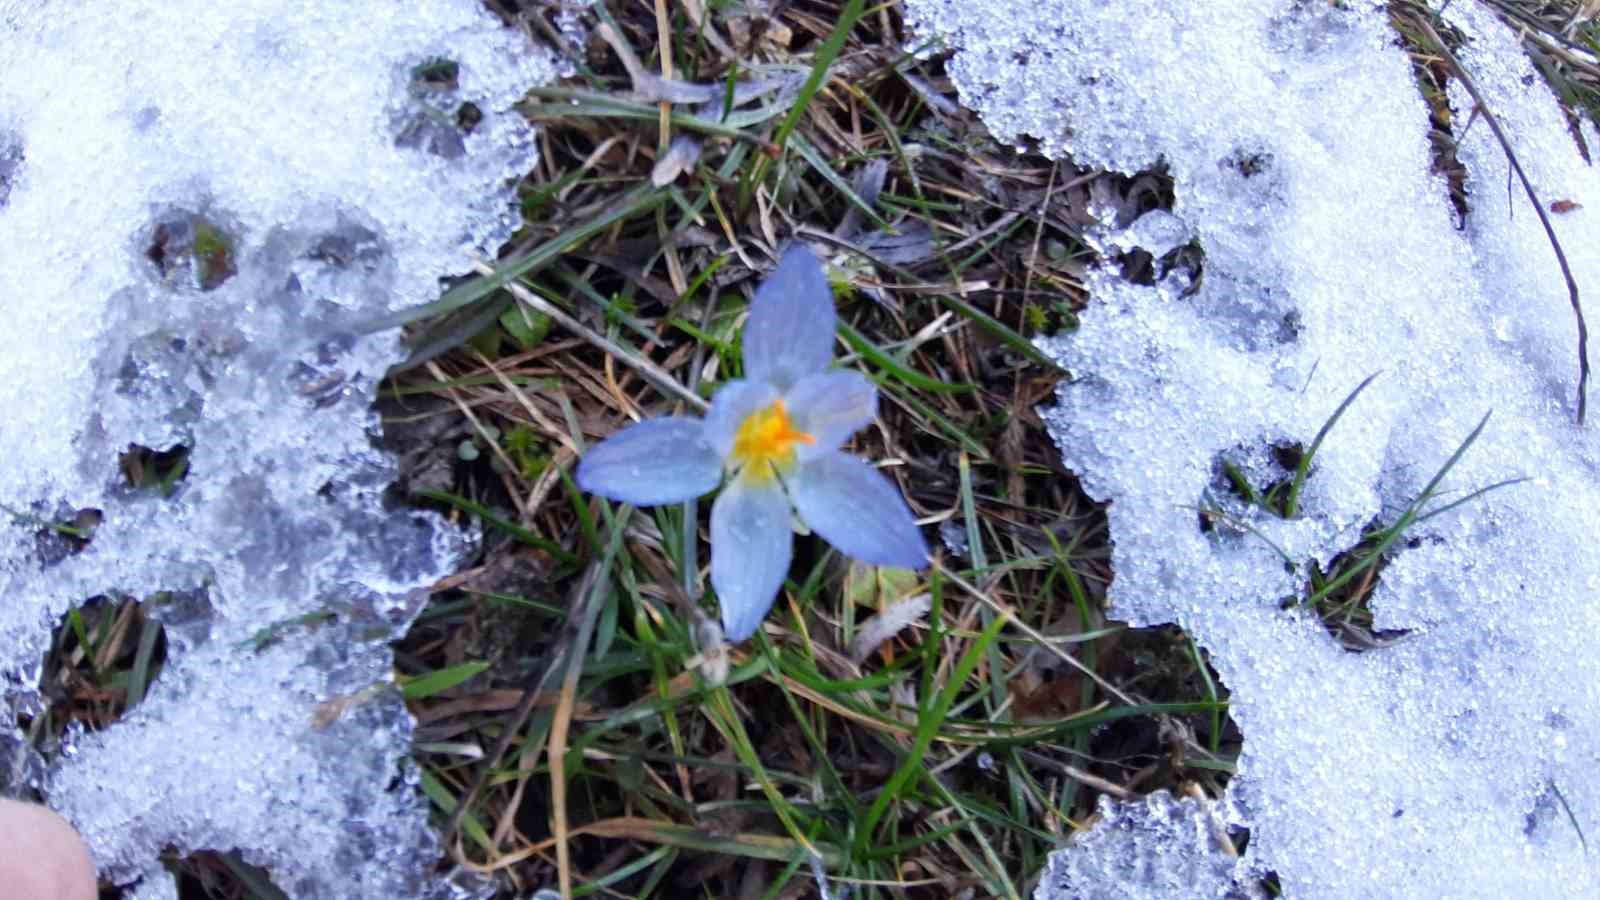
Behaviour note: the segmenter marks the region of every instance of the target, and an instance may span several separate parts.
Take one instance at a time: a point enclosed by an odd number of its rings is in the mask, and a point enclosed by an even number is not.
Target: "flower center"
[[[815,444],[813,436],[795,429],[783,402],[779,399],[746,417],[736,433],[731,457],[736,465],[747,466],[750,475],[757,478],[769,478],[776,471],[787,469],[794,464],[795,444]]]

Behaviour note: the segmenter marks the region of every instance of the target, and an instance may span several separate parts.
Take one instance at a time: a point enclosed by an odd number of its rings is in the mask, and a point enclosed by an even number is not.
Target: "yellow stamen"
[[[795,459],[795,444],[813,445],[815,441],[812,435],[795,429],[783,402],[780,398],[767,407],[750,414],[741,424],[736,433],[731,458],[736,465],[745,466],[749,476],[761,479],[766,479],[793,466]]]

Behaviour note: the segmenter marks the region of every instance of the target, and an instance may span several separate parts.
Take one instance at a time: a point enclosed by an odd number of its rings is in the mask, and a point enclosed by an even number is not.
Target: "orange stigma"
[[[795,458],[795,444],[811,445],[815,443],[813,436],[795,429],[783,402],[780,398],[767,407],[750,414],[741,424],[736,434],[731,457],[736,464],[749,467],[749,475],[758,478],[766,478],[793,465]]]

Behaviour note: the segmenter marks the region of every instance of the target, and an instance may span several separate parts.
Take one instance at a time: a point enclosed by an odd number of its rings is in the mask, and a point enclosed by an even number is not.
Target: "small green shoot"
[[[1299,513],[1299,499],[1306,481],[1309,476],[1313,460],[1331,430],[1355,400],[1381,373],[1375,372],[1364,379],[1345,397],[1321,427],[1314,438],[1309,448],[1301,455],[1282,508],[1282,513],[1285,518],[1295,518]]]

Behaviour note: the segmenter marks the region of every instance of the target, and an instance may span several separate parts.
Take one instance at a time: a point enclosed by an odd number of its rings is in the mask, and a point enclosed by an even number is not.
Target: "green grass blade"
[[[897,856],[941,840],[965,828],[977,819],[969,816],[926,833],[881,847],[871,849],[867,851],[867,859],[882,859]]]
[[[958,459],[958,488],[961,511],[968,543],[968,556],[974,568],[983,570],[988,565],[974,497],[970,457],[963,452]],[[1001,709],[1007,700],[1007,689],[999,673],[1003,672],[1003,659],[998,645],[991,644],[987,653],[988,671],[990,675],[991,699],[991,710]],[[984,605],[979,612],[986,626],[991,624],[995,614],[993,609]]]
[[[940,294],[938,300],[944,305],[1001,341],[1028,360],[1052,371],[1060,371],[1057,363],[1042,352],[1020,333],[954,295]]]
[[[1305,605],[1315,606],[1324,600],[1364,571],[1377,563],[1410,526],[1418,521],[1423,506],[1436,495],[1438,486],[1482,433],[1492,413],[1486,413],[1477,425],[1440,468],[1418,496],[1393,525],[1379,533],[1378,541],[1357,564],[1342,571],[1307,598]],[[1476,493],[1481,493],[1495,486]]]
[[[836,171],[813,145],[802,136],[797,134],[790,137],[790,144],[803,159],[853,206],[871,221],[879,229],[888,230],[892,227],[879,213],[858,194],[847,180]]]
[[[1452,469],[1456,466],[1467,451],[1478,438],[1486,426],[1493,411],[1486,414],[1458,447],[1448,460],[1441,466],[1402,519],[1408,524],[1413,520],[1421,505],[1434,496],[1439,485]]]
[[[1441,507],[1429,511],[1416,517],[1412,524],[1419,523],[1448,512],[1460,506],[1494,490],[1533,480],[1527,476],[1521,476],[1500,481],[1475,490],[1464,496]]]
[[[492,325],[514,305],[511,297],[499,297],[473,307],[459,310],[432,322],[410,339],[406,358],[391,368],[390,373],[395,374],[416,368],[466,343]]]
[[[1185,635],[1193,661],[1202,680],[1207,699],[1215,704],[1218,700],[1217,687],[1203,658],[1199,647],[1192,637]],[[1209,748],[1213,754],[1219,752],[1223,724],[1222,719],[1222,712],[1220,708],[1214,708],[1211,714],[1210,726],[1211,731]]]
[[[833,63],[841,51],[851,31],[864,12],[865,0],[847,0],[832,32],[817,51],[811,71],[798,92],[795,102],[777,129],[773,141],[780,153],[799,124],[812,99],[821,88]],[[748,179],[743,183],[740,193],[740,210],[744,209],[753,195],[755,185],[763,181],[773,157],[762,156]]]
[[[578,898],[599,892],[630,877],[636,873],[658,863],[676,857],[679,848],[664,844],[651,852],[644,855],[584,884],[575,886],[572,892],[573,898]]]
[[[974,385],[963,383],[947,383],[923,374],[902,364],[891,355],[879,348],[848,323],[841,320],[838,324],[838,333],[855,352],[890,376],[915,389],[936,393],[966,393],[976,389]]]
[[[1247,532],[1261,540],[1276,552],[1291,570],[1298,567],[1296,561],[1279,545],[1249,522],[1233,516],[1222,510],[1212,507],[1206,507],[1182,505],[1178,508],[1193,510],[1198,514],[1205,517],[1219,519],[1234,527]]]
[[[1224,459],[1222,463],[1224,473],[1237,492],[1252,506],[1267,508],[1260,494],[1240,469],[1230,461]]]
[[[936,430],[940,431],[960,445],[964,450],[980,461],[986,463],[991,461],[990,453],[984,445],[969,435],[959,426],[912,393],[898,386],[879,381],[879,386],[892,395],[915,415],[924,419]]]
[[[536,247],[526,255],[506,262],[495,268],[494,274],[478,277],[450,289],[439,300],[377,319],[357,327],[358,332],[368,333],[446,314],[475,303],[503,288],[511,282],[541,269],[596,235],[619,223],[655,209],[669,199],[666,191],[646,183],[632,190],[600,215]]]
[[[1311,463],[1330,431],[1355,400],[1382,372],[1375,372],[1361,381],[1342,401],[1320,428],[1309,448],[1301,456],[1284,505],[1284,518],[1292,518],[1297,515],[1300,495],[1306,480],[1309,475]]]
[[[133,666],[130,672],[130,677],[127,694],[127,706],[131,708],[143,700],[149,683],[149,677],[156,643],[162,632],[162,625],[153,619],[146,618],[143,624]]]
[[[471,661],[403,680],[402,695],[409,700],[424,699],[451,689],[469,680],[489,667],[491,663],[487,661]]]
[[[431,767],[423,767],[420,774],[420,786],[424,794],[446,814],[453,813],[457,806],[457,800],[450,790],[434,775]],[[473,812],[469,811],[461,819],[461,830],[481,848],[492,855],[498,854],[499,850],[489,835],[483,824]]]
[[[67,619],[69,626],[85,656],[86,660],[92,669],[94,668],[94,646],[91,642],[80,609],[73,608],[68,611]]]
[[[968,648],[950,674],[947,684],[930,706],[919,716],[915,737],[901,764],[882,789],[861,821],[857,823],[852,854],[853,858],[864,858],[876,826],[887,810],[913,776],[925,776],[924,762],[927,751],[954,702],[961,687],[987,653],[987,649],[997,638],[1006,620],[997,616]]]

